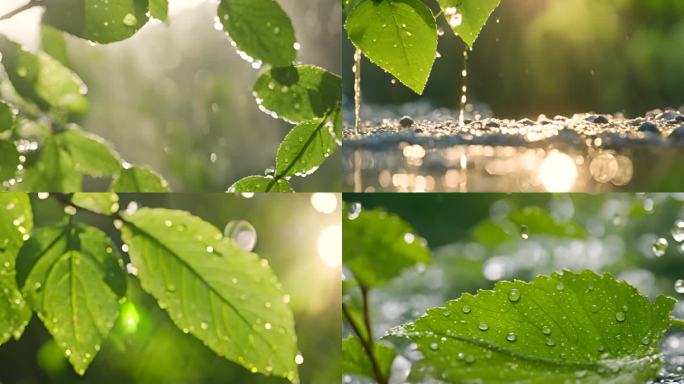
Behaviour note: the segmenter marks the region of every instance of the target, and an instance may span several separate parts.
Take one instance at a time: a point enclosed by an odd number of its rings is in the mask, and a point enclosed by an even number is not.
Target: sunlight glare
[[[543,162],[539,171],[539,177],[546,190],[550,192],[567,192],[571,190],[575,183],[577,176],[577,169],[571,157],[565,154],[553,150]]]
[[[334,212],[337,208],[338,203],[336,195],[333,193],[312,193],[310,200],[311,204],[316,211],[326,214],[330,214]]]
[[[319,235],[318,244],[318,250],[319,256],[325,265],[331,268],[338,268],[342,263],[342,229],[341,225],[332,225],[323,229]]]

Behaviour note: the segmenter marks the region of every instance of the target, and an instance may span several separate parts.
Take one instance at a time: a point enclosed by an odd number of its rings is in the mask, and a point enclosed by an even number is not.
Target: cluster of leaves
[[[372,339],[368,295],[376,288],[396,277],[404,270],[429,261],[428,249],[414,244],[418,237],[406,222],[381,210],[362,211],[352,210],[353,214],[344,219],[344,264],[347,270],[343,284],[345,323],[354,334],[343,340],[343,369],[346,374],[366,376],[381,384],[389,382],[392,364],[405,340],[412,341],[421,353],[420,360],[415,361],[408,382],[422,382],[434,379],[450,383],[471,382],[496,383],[516,381],[534,383],[554,383],[645,382],[658,376],[662,357],[658,345],[665,331],[672,325],[681,326],[681,321],[669,317],[676,300],[662,295],[652,302],[633,287],[609,274],[599,275],[591,271],[554,273],[549,276],[538,276],[531,281],[498,281],[492,290],[480,290],[475,294],[468,293],[437,308],[428,309],[420,318],[388,330],[382,339]],[[580,238],[586,235],[577,224],[571,222],[565,225],[531,226],[524,233]],[[510,212],[502,222],[518,226],[522,223],[543,223],[551,219],[538,209],[530,208]],[[485,239],[492,235],[490,245],[501,241],[501,233],[507,225],[496,224],[488,220],[477,226],[473,234],[474,238]]]
[[[120,306],[126,303],[127,270],[138,278],[143,289],[155,298],[179,329],[196,337],[217,354],[241,365],[253,372],[282,377],[294,383],[298,383],[297,342],[289,299],[266,260],[241,248],[212,225],[185,211],[151,208],[119,212],[118,195],[114,193],[80,193],[50,196],[65,206],[63,219],[55,225],[34,226],[31,200],[27,193],[2,193],[0,197],[0,335],[0,345],[13,337],[19,340],[34,311],[45,326],[78,374],[83,375],[98,352],[118,317]],[[79,211],[108,217],[122,238],[124,255],[105,232],[78,219]]]
[[[370,60],[394,76],[400,81],[418,94],[422,94],[437,56],[438,34],[436,18],[440,15],[435,15],[430,8],[420,0],[343,0],[346,17],[345,27],[350,41]],[[450,29],[471,49],[481,30],[494,10],[499,4],[501,0],[436,0]]]
[[[256,68],[266,64],[272,66],[261,74],[254,85],[253,92],[260,109],[275,118],[279,118],[294,125],[277,150],[275,166],[266,170],[264,175],[249,176],[234,183],[228,190],[236,192],[292,192],[288,180],[293,176],[305,177],[316,171],[321,165],[341,144],[342,131],[341,116],[341,78],[322,68],[311,65],[294,64],[299,48],[291,20],[275,0],[221,0],[218,12],[218,17],[240,55]]]
[[[166,180],[145,166],[133,166],[126,162],[101,138],[83,131],[76,123],[88,109],[87,86],[70,68],[64,32],[96,43],[109,43],[130,37],[152,17],[165,20],[168,3],[164,0],[145,1],[109,2],[40,1],[33,0],[18,10],[25,10],[38,5],[44,8],[41,29],[42,51],[32,52],[0,35],[0,53],[5,74],[4,88],[0,100],[0,181],[4,190],[31,191],[82,191],[84,176],[111,179],[109,190],[116,192],[164,192],[168,190]]]

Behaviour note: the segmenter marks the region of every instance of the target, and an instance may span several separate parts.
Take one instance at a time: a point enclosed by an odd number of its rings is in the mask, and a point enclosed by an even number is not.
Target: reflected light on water
[[[565,154],[553,150],[546,158],[543,162],[539,170],[539,177],[546,190],[550,192],[566,192],[570,191],[575,183],[577,176],[577,168],[572,158]]]
[[[318,250],[319,256],[325,265],[331,268],[338,268],[342,263],[342,229],[341,225],[332,225],[323,229],[319,235],[318,244]]]

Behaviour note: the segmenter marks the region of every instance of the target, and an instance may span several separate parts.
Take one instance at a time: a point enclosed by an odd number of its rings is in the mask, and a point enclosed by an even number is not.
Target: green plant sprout
[[[139,280],[144,291],[152,296],[180,330],[197,338],[218,355],[256,373],[284,378],[293,383],[299,383],[298,366],[303,361],[298,349],[290,300],[268,262],[207,222],[185,211],[154,208],[119,209],[118,194],[112,193],[39,194],[38,199],[51,199],[64,206],[64,215],[59,223],[45,226],[34,226],[32,201],[27,193],[0,193],[0,197],[0,266],[0,345],[12,338],[19,340],[34,311],[45,326],[78,375],[84,375],[118,318],[127,332],[134,332],[141,318],[127,297],[127,273]],[[106,218],[121,237],[123,254],[104,231],[87,223],[88,215]]]
[[[70,69],[64,33],[84,39],[96,44],[105,44],[123,40],[132,36],[152,18],[166,22],[168,15],[168,0],[114,0],[110,2],[44,1],[32,0],[26,4],[0,17],[2,21],[37,6],[44,9],[41,27],[42,52],[31,52],[0,35],[0,50],[5,71],[10,85],[0,100],[0,181],[4,190],[27,191],[81,192],[84,175],[111,180],[109,191],[117,192],[168,192],[167,181],[146,166],[134,166],[124,161],[104,140],[81,129],[74,121],[88,110],[87,85]],[[275,168],[262,176],[251,176],[234,183],[228,190],[239,192],[275,192],[292,191],[288,181],[293,176],[303,177],[312,174],[341,144],[341,79],[323,68],[295,63],[300,45],[296,40],[291,20],[275,0],[222,0],[218,7],[217,16],[239,55],[256,69],[269,65],[256,82],[253,92],[259,108],[266,113],[295,125],[278,149]]]
[[[436,379],[448,383],[476,382],[485,383],[519,382],[540,383],[597,383],[606,382],[625,383],[646,382],[657,377],[662,364],[662,355],[659,344],[665,332],[672,327],[684,327],[684,320],[671,317],[676,300],[662,294],[652,302],[635,288],[608,273],[600,275],[588,270],[577,272],[567,271],[537,276],[531,281],[497,281],[492,290],[480,290],[475,294],[466,293],[440,307],[432,308],[415,320],[392,328],[379,338],[374,338],[370,317],[369,295],[371,291],[397,277],[403,270],[430,262],[429,251],[409,224],[398,217],[379,209],[362,211],[358,207],[351,207],[343,225],[345,277],[343,281],[343,315],[351,335],[343,340],[343,373],[368,377],[380,384],[390,383],[391,368],[402,340],[411,341],[422,354],[410,379],[414,382]],[[573,222],[548,226],[543,224],[552,219],[538,208],[509,212],[507,221],[535,223],[521,232],[522,239],[531,233],[582,239],[586,234]],[[476,227],[473,235],[475,239],[490,238],[489,246],[497,245],[501,239],[492,222],[486,220]]]

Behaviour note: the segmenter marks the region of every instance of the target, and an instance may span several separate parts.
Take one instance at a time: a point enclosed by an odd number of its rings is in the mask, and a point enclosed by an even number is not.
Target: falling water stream
[[[465,123],[465,110],[467,103],[467,85],[468,67],[469,49],[466,48],[463,52],[464,62],[463,68],[461,73],[462,83],[460,103],[459,116],[459,125],[464,127]]]
[[[361,125],[361,97],[362,99],[361,90],[361,63],[363,54],[361,50],[357,48],[354,54],[354,64],[352,70],[354,73],[354,92],[355,114],[355,132],[357,135],[360,131]]]

